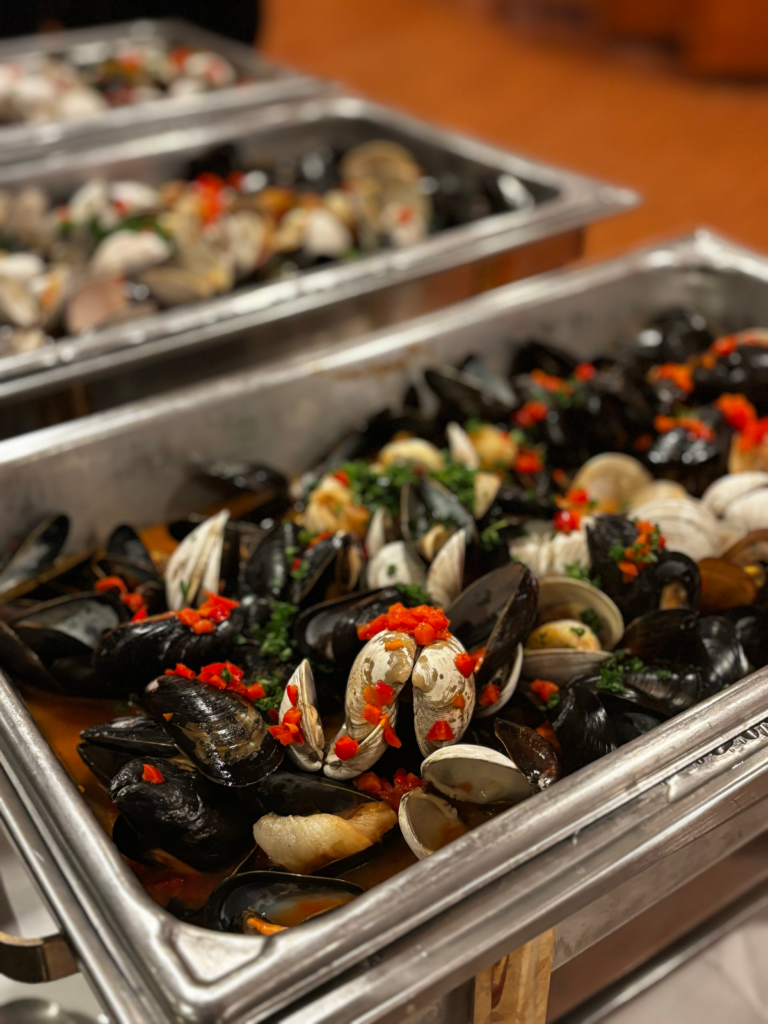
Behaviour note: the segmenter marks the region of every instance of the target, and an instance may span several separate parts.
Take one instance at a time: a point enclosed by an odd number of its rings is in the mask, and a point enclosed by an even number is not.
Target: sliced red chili
[[[156,784],[164,783],[165,778],[160,770],[151,764],[144,764],[143,769],[142,780],[149,783]]]

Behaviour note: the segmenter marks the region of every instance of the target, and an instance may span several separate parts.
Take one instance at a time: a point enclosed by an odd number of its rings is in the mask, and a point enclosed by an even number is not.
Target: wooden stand
[[[477,975],[475,981],[474,1024],[545,1024],[554,946],[554,929],[551,929],[517,949],[496,964]]]

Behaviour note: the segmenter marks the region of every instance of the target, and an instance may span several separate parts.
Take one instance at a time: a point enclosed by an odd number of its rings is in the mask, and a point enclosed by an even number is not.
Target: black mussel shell
[[[698,668],[660,660],[637,669],[630,669],[624,676],[624,680],[630,688],[656,704],[667,709],[667,713],[673,715],[688,709],[705,697],[705,683],[701,672]]]
[[[208,780],[199,772],[183,768],[165,759],[145,757],[131,761],[123,767],[113,779],[110,788],[110,796],[128,823],[141,837],[197,870],[219,870],[236,862],[253,844],[251,823],[225,791]],[[165,780],[160,783],[145,782],[142,777],[147,764],[159,770]]]
[[[403,536],[418,556],[418,542],[435,523],[455,526],[464,530],[468,548],[474,543],[477,537],[476,523],[470,510],[466,508],[452,491],[434,479],[425,478],[416,484],[405,484],[401,490],[400,503],[400,528]]]
[[[218,461],[205,462],[200,465],[201,472],[208,476],[231,483],[240,490],[252,492],[257,494],[287,491],[288,487],[288,480],[282,473],[267,465],[259,463]]]
[[[259,782],[278,768],[283,758],[283,750],[268,731],[267,723],[255,707],[239,695],[175,675],[164,675],[150,683],[144,691],[143,702],[179,749],[186,754],[206,777],[224,786],[243,787]]]
[[[516,483],[506,483],[501,486],[494,501],[493,509],[494,519],[504,516],[551,520],[558,510],[550,495],[540,495],[533,493]]]
[[[341,666],[351,665],[363,645],[357,635],[357,626],[371,621],[379,615],[385,613],[391,605],[400,602],[409,605],[408,599],[396,587],[387,587],[346,596],[312,606],[299,614],[295,622],[294,631],[300,653],[307,657]]]
[[[152,858],[150,852],[153,848],[153,844],[139,835],[128,822],[124,814],[119,814],[114,823],[111,836],[114,843],[120,853],[131,860],[151,867],[157,863]]]
[[[105,636],[94,651],[93,660],[96,676],[105,696],[126,697],[140,690],[165,670],[174,668],[178,662],[198,672],[205,664],[232,659],[235,638],[244,628],[245,616],[240,608],[235,608],[226,620],[216,625],[214,632],[197,634],[174,614],[148,618],[139,622],[121,625]]]
[[[756,406],[759,415],[766,415],[768,411],[768,346],[757,344],[740,344],[731,354],[719,358],[712,367],[698,366],[693,374],[694,390],[692,398],[701,403],[711,403],[724,392],[741,393]]]
[[[753,670],[765,667],[768,663],[768,609],[759,607],[745,606],[728,609],[723,612],[723,617],[727,619],[734,625],[737,636],[743,648],[747,658]]]
[[[0,619],[0,668],[7,673],[17,683],[26,683],[48,690],[63,692],[63,687],[43,663],[39,656],[31,650],[8,624]]]
[[[63,549],[69,530],[69,518],[65,515],[49,515],[39,522],[29,534],[9,545],[0,557],[0,595],[6,596],[17,590],[35,582],[37,577],[52,565]]]
[[[644,457],[654,476],[674,480],[682,484],[691,494],[701,495],[710,484],[727,472],[728,457],[731,432],[724,426],[721,414],[713,407],[703,407],[696,410],[698,417],[712,428],[715,436],[712,440],[691,436],[686,428],[678,427],[658,435]]]
[[[697,612],[677,609],[650,612],[637,619],[629,625],[619,645],[629,656],[639,658],[647,664],[672,662],[680,667],[698,669],[703,682],[702,698],[710,696],[727,685],[732,685],[748,673],[748,663],[733,624],[722,616],[700,616]]]
[[[358,539],[351,533],[340,531],[331,536],[323,539],[304,551],[302,555],[303,579],[296,581],[297,587],[294,602],[303,607],[309,607],[318,602],[344,594],[354,589],[363,567],[363,556]]]
[[[364,890],[354,884],[338,879],[329,879],[272,871],[254,871],[230,877],[214,891],[205,907],[204,924],[211,929],[242,934],[255,934],[258,930],[247,925],[248,918],[257,917],[269,924],[290,927],[318,914],[328,912],[362,894]]]
[[[298,529],[292,522],[281,519],[264,537],[253,553],[245,568],[243,583],[243,594],[251,593],[259,597],[281,600],[297,604],[298,582],[291,576],[291,566],[300,549],[298,542]]]
[[[92,662],[93,650],[105,633],[114,629],[130,612],[110,594],[89,594],[60,598],[32,607],[14,622],[13,628],[18,637],[40,660],[62,688],[72,695],[90,697],[107,696],[100,681],[96,679]]]
[[[109,790],[112,780],[125,765],[136,758],[137,752],[103,746],[88,742],[84,742],[77,745],[77,751],[81,759],[104,787]]]
[[[636,526],[626,517],[606,514],[596,518],[593,524],[587,527],[587,536],[592,572],[600,577],[602,590],[612,598],[619,608],[626,622],[648,612],[658,609],[667,587],[677,583],[686,591],[688,607],[694,608],[698,602],[701,583],[699,570],[695,563],[683,553],[663,549],[657,552],[657,561],[646,568],[631,582],[625,583],[617,562],[610,553],[612,547],[628,547],[635,541],[637,534]]]
[[[479,359],[467,360],[462,370],[447,366],[425,371],[426,382],[441,400],[440,418],[444,420],[456,420],[461,423],[474,418],[495,422],[508,422],[510,414],[519,403],[514,391],[508,382],[485,366]]]
[[[606,711],[611,728],[619,746],[623,745],[650,731],[667,720],[668,716],[653,710],[622,695],[606,691],[601,691],[598,696]]]
[[[585,766],[617,748],[618,741],[605,708],[600,698],[590,689],[579,686],[570,686],[562,692],[557,716],[551,724],[562,749],[562,761],[564,769],[569,773]]]
[[[666,311],[635,336],[629,344],[627,352],[631,366],[639,378],[643,378],[652,365],[667,363],[685,363],[690,357],[704,352],[714,340],[714,336],[705,318],[696,311],[684,309]]]
[[[486,650],[482,664],[475,674],[475,683],[479,694],[490,683],[503,686],[515,659],[518,645],[528,636],[535,622],[538,603],[538,581],[528,568],[519,563],[509,563],[479,579],[464,590],[446,611],[452,631],[469,652],[484,646]]]
[[[134,757],[144,754],[163,757],[174,757],[178,751],[161,726],[149,717],[135,716],[118,718],[112,721],[86,728],[80,733],[81,739],[88,743],[126,751]]]
[[[238,791],[241,800],[253,816],[253,821],[270,812],[285,816],[289,815],[308,816],[318,813],[339,814],[360,804],[374,801],[373,797],[355,789],[352,785],[305,772],[293,772],[277,771],[261,780],[260,784]]]
[[[160,580],[159,575],[145,546],[133,528],[127,525],[119,525],[111,534],[103,554],[98,563],[101,570],[107,576],[116,575],[124,579],[132,591],[140,587],[150,583],[159,584]]]
[[[540,790],[547,788],[559,779],[561,774],[560,764],[555,750],[542,736],[533,729],[498,717],[495,722],[495,733],[510,758],[523,773],[531,784]]]
[[[520,346],[515,352],[510,372],[513,377],[529,373],[535,369],[540,369],[551,376],[567,377],[572,374],[578,362],[571,354],[552,345],[546,344],[532,339]]]

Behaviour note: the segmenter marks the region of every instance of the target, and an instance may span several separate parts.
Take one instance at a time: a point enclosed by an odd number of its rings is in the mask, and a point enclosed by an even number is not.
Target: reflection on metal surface
[[[765,719],[744,732],[726,741],[723,745],[696,761],[668,780],[667,784],[670,802],[678,801],[709,778],[731,769],[747,756],[751,756],[758,751],[768,747],[768,719]]]

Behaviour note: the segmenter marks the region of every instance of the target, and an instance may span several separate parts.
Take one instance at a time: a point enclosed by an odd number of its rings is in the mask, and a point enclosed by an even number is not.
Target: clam
[[[269,733],[265,720],[253,705],[238,694],[179,676],[165,674],[148,685],[144,692],[143,701],[149,711],[182,753],[186,754],[203,775],[224,786],[239,787],[256,783],[278,768],[283,756],[281,748]]]
[[[41,310],[39,304],[27,285],[12,277],[0,277],[0,321],[22,328],[30,328],[37,325],[41,317]]]
[[[367,587],[375,589],[398,584],[424,586],[426,582],[426,573],[423,564],[411,551],[405,541],[396,541],[385,545],[366,563],[365,578]]]
[[[768,529],[768,485],[763,485],[740,495],[732,500],[727,506],[724,526],[733,526],[734,530],[742,532],[745,530],[749,532]]]
[[[466,544],[466,538],[463,530],[457,530],[442,546],[432,560],[426,579],[426,589],[436,606],[447,607],[461,592],[464,575]]]
[[[139,276],[139,280],[149,289],[150,293],[162,306],[171,307],[182,305],[210,297],[212,293],[210,286],[205,278],[186,268],[167,265],[150,267]]]
[[[550,577],[539,580],[539,595],[537,625],[525,642],[526,649],[521,672],[528,678],[541,678],[561,685],[574,676],[591,671],[606,659],[623,634],[624,624],[620,610],[607,594],[583,581],[562,577]]]
[[[202,523],[181,542],[169,558],[164,575],[168,607],[173,610],[202,603],[206,592],[218,593],[224,540],[224,531],[229,518],[229,510],[223,510]]]
[[[91,259],[90,270],[94,275],[109,277],[126,277],[167,261],[172,254],[171,247],[164,237],[153,231],[138,231],[123,229],[110,234],[98,245]]]
[[[101,279],[86,282],[75,289],[66,305],[65,323],[68,333],[75,335],[94,328],[116,319],[129,308],[129,297],[122,281],[114,279]]]
[[[453,800],[469,802],[482,805],[494,803],[515,804],[533,795],[534,787],[520,768],[508,757],[487,747],[461,743],[456,745],[439,749],[426,758],[421,767],[421,778],[439,790],[441,794]]]
[[[268,814],[260,818],[252,828],[256,843],[272,862],[296,873],[308,874],[321,869],[332,863],[357,854],[377,843],[387,831],[397,823],[397,815],[389,805],[379,800],[357,805],[339,814],[318,813],[307,816]]]
[[[449,422],[446,427],[446,434],[451,458],[456,462],[460,463],[470,470],[476,470],[480,468],[480,457],[467,432],[457,422]]]
[[[255,871],[236,875],[226,880],[212,893],[205,907],[204,915],[206,927],[216,930],[248,935],[259,934],[268,936],[344,905],[363,893],[361,888],[344,880],[331,878],[325,879],[275,871]]]
[[[604,512],[620,512],[630,503],[637,492],[652,482],[652,475],[638,460],[626,454],[615,452],[608,452],[595,456],[584,463],[574,478],[571,486],[575,489],[582,489],[586,491],[589,499],[598,502],[597,510]]]
[[[339,259],[353,247],[352,235],[342,220],[329,209],[319,207],[309,212],[304,227],[302,245],[304,252],[311,257],[325,257],[331,259]]]
[[[282,724],[285,713],[294,708],[301,712],[300,729],[304,744],[292,743],[287,746],[287,754],[298,766],[306,771],[314,772],[322,769],[324,750],[324,738],[322,726],[317,709],[317,695],[311,668],[306,658],[300,664],[287,684],[279,710],[279,723]],[[291,693],[295,693],[296,700],[291,700]]]
[[[725,474],[708,487],[702,496],[702,501],[717,517],[726,517],[730,515],[730,508],[733,503],[755,492],[759,492],[768,486],[768,473],[761,471],[744,471]],[[760,525],[768,526],[768,514]],[[765,501],[768,496],[763,490],[762,500]],[[751,530],[760,526],[750,525]]]
[[[693,498],[679,499],[658,499],[647,502],[633,509],[633,518],[643,521],[648,521],[658,525],[667,543],[667,550],[683,552],[695,562],[705,558],[716,557],[737,538],[719,522],[715,516],[703,502]]]
[[[392,700],[382,706],[382,710],[390,714],[390,722],[394,725],[397,712],[397,698],[404,685],[411,677],[416,658],[417,646],[413,638],[407,634],[387,630],[374,636],[359,653],[349,674],[345,699],[345,722],[347,734],[359,741],[377,733],[378,727],[366,720],[365,709],[371,702],[366,695],[366,690],[380,682],[392,688]],[[382,736],[382,753],[387,745]]]
[[[650,501],[669,499],[686,499],[688,494],[684,487],[674,480],[662,479],[655,479],[639,489],[627,505],[628,512],[633,513],[636,508]]]
[[[403,837],[414,854],[422,860],[468,831],[468,827],[462,822],[453,806],[442,798],[421,789],[417,789],[404,795],[400,803],[398,819]]]
[[[391,441],[382,447],[377,456],[377,463],[384,467],[399,464],[409,464],[418,469],[435,472],[442,470],[444,465],[444,459],[440,450],[429,441],[416,437],[409,437]]]
[[[129,215],[148,212],[157,208],[160,202],[158,190],[144,183],[133,180],[123,180],[109,183],[108,188],[108,196],[110,201],[119,205]]]
[[[454,637],[444,640],[439,640],[423,648],[413,668],[411,679],[413,686],[413,705],[416,739],[422,753],[426,756],[450,744],[459,742],[467,727],[474,711],[475,699],[474,676],[465,677],[456,666],[457,657],[465,652],[460,642]]]
[[[0,257],[0,277],[13,279],[21,284],[28,284],[36,277],[43,274],[46,268],[45,262],[37,254],[26,252],[18,252],[4,255]]]
[[[566,567],[575,564],[585,569],[590,569],[590,556],[588,547],[586,527],[591,520],[587,520],[584,524],[584,528],[573,530],[569,535],[559,531],[552,536],[551,523],[533,521],[526,524],[527,534],[509,541],[509,551],[512,558],[524,564],[539,577],[558,575],[565,575]]]

